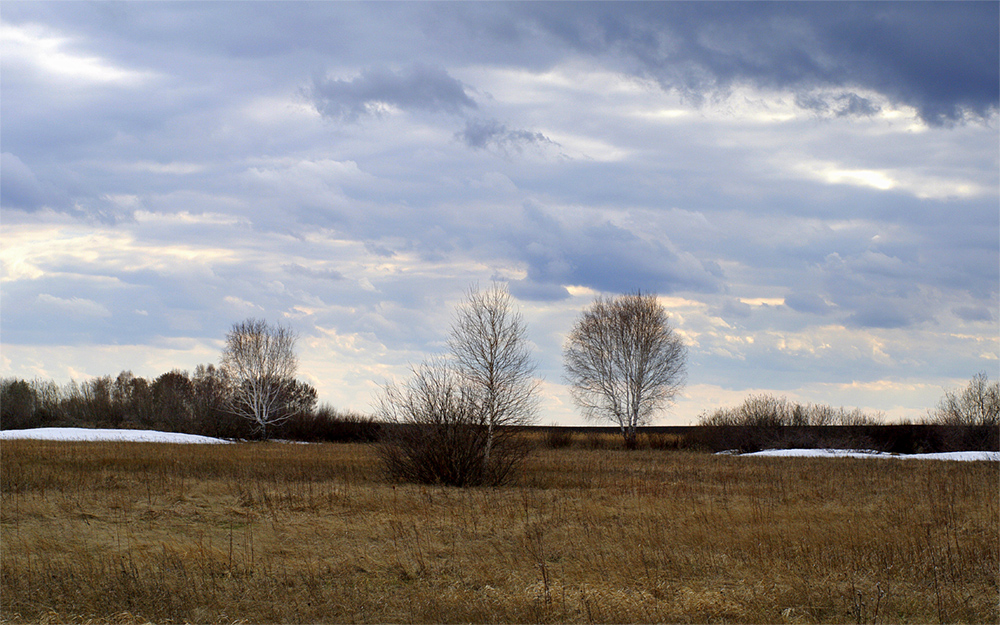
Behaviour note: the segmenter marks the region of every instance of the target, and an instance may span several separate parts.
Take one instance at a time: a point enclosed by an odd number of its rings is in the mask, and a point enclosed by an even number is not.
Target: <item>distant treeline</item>
[[[769,449],[852,449],[904,454],[967,451],[1000,451],[1000,426],[908,423],[853,425],[726,425],[650,426],[643,428],[637,439],[636,449],[683,450],[712,452],[729,451],[748,453]],[[525,429],[545,446],[555,448],[573,447],[595,449],[622,448],[621,437],[613,427],[550,426]]]
[[[974,376],[966,388],[948,391],[936,407],[920,421],[888,424],[881,413],[870,414],[857,409],[834,408],[826,405],[804,404],[767,394],[749,396],[740,406],[717,409],[699,416],[700,430],[687,438],[690,443],[717,450],[730,449],[749,452],[770,448],[842,448],[869,449],[898,453],[921,453],[980,450],[1000,452],[1000,384],[990,381],[984,372]]]
[[[60,385],[52,381],[7,378],[0,381],[0,429],[21,429],[45,427],[71,427],[149,429],[248,441],[256,436],[252,423],[232,408],[232,386],[218,368],[210,364],[198,366],[191,375],[187,371],[173,370],[152,380],[123,371],[116,377],[106,376]],[[339,411],[327,405],[317,405],[317,392],[311,385],[295,380],[286,386],[282,406],[287,413],[270,437],[304,441],[371,441],[378,437],[379,426],[368,417]]]
[[[643,428],[638,443],[639,448],[755,451],[770,448],[852,448],[907,453],[977,450],[1000,451],[1000,390],[997,382],[990,383],[985,374],[979,374],[963,389],[947,392],[937,407],[918,422],[887,423],[883,415],[816,404],[802,404],[766,394],[749,396],[740,406],[716,409],[702,414],[696,426],[653,426]],[[193,374],[175,369],[152,380],[123,371],[117,377],[105,376],[61,385],[46,380],[0,379],[0,429],[21,429],[43,427],[77,427],[146,429],[195,434],[235,440],[251,440],[257,436],[251,422],[230,407],[233,389],[219,369],[212,365],[198,365]],[[372,417],[317,404],[316,389],[297,380],[289,385],[282,405],[290,412],[271,434],[271,438],[315,442],[372,442],[401,425],[376,422]],[[520,426],[516,428],[543,446],[555,448],[573,446],[600,448],[620,446],[617,427]]]

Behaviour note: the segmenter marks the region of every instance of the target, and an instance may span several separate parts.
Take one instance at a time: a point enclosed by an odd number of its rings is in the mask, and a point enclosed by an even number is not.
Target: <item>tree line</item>
[[[511,427],[532,424],[536,419],[539,384],[526,326],[505,284],[494,284],[485,290],[473,285],[457,308],[448,338],[449,354],[412,367],[408,381],[386,383],[377,399],[373,419],[349,418],[327,407],[316,409],[316,389],[297,379],[296,335],[291,329],[252,318],[232,325],[218,366],[201,364],[194,372],[172,371],[150,381],[125,371],[116,378],[105,376],[61,387],[48,382],[2,381],[2,428],[18,428],[57,425],[151,428],[227,438],[268,439],[348,421],[365,422],[371,432],[381,423],[393,425],[379,450],[384,466],[392,477],[453,484],[500,484],[508,479],[526,452]],[[612,298],[598,297],[582,316],[566,343],[566,378],[574,390],[574,397],[588,418],[617,425],[627,446],[635,447],[637,428],[650,422],[684,385],[686,348],[669,325],[667,312],[653,295],[638,293]]]
[[[456,485],[490,485],[508,482],[527,452],[523,438],[516,436],[516,428],[536,421],[539,385],[526,326],[505,285],[496,283],[486,289],[471,287],[454,313],[445,355],[413,366],[408,380],[384,384],[371,417],[339,412],[328,406],[317,406],[316,388],[297,379],[296,334],[289,328],[253,318],[232,324],[218,365],[199,365],[192,374],[177,369],[150,380],[125,372],[61,386],[49,381],[0,380],[0,427],[7,429],[52,426],[127,427],[191,433],[230,439],[373,440],[382,436],[378,454],[388,475],[394,479]],[[615,425],[626,448],[637,446],[637,433],[671,403],[685,385],[687,350],[664,308],[654,294],[637,292],[613,297],[599,296],[584,310],[565,340],[563,351],[565,379],[575,402],[588,420]],[[793,404],[784,399],[763,395],[749,397],[742,406],[702,414],[700,421],[703,426],[873,425],[882,418],[820,406]],[[941,423],[995,427],[1000,421],[1000,388],[980,373],[964,391],[949,392],[930,419]]]
[[[20,429],[42,427],[79,427],[145,429],[194,434],[236,440],[261,439],[261,433],[250,420],[233,408],[236,402],[232,382],[213,364],[197,365],[193,373],[175,369],[152,379],[136,376],[130,371],[123,371],[116,376],[100,376],[78,383],[74,381],[64,385],[45,380],[26,380],[11,378],[0,380],[0,423],[3,429]],[[292,379],[282,387],[281,408],[275,414],[280,423],[270,434],[275,438],[299,440],[373,440],[377,435],[377,426],[370,417],[338,411],[330,406],[317,404],[317,392],[311,385]]]
[[[720,408],[700,414],[698,421],[701,426],[780,427],[852,426],[877,426],[887,424],[882,413],[866,413],[858,409],[848,410],[820,404],[803,404],[765,393],[749,396],[740,406]],[[1000,381],[991,382],[984,371],[974,375],[965,388],[947,390],[937,406],[928,412],[926,417],[913,424],[977,427],[1000,427]]]

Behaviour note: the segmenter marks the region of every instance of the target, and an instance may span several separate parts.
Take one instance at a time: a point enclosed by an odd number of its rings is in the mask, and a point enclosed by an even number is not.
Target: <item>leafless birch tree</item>
[[[266,321],[252,318],[233,325],[226,337],[226,347],[221,358],[221,367],[231,386],[231,410],[251,421],[255,429],[264,440],[268,437],[268,429],[279,424],[294,414],[294,409],[289,411],[289,389],[293,386],[297,367],[297,357],[294,350],[297,336],[291,329],[280,325],[269,325]]]
[[[636,442],[636,428],[650,423],[656,412],[668,405],[683,386],[686,375],[686,349],[681,338],[671,328],[666,311],[653,294],[634,293],[610,299],[600,297],[586,310],[566,340],[564,347],[564,365],[573,398],[589,419],[610,421],[618,425],[627,446],[634,447]]]
[[[535,368],[526,334],[526,327],[522,317],[515,308],[506,285],[494,283],[488,290],[480,290],[477,285],[470,288],[463,303],[458,308],[451,330],[449,345],[456,369],[463,382],[477,389],[486,430],[484,464],[489,464],[497,427],[528,424],[534,421],[538,383],[534,376]]]

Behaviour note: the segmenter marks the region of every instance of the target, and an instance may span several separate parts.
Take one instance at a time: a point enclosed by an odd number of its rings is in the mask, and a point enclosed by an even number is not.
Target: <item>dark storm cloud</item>
[[[994,320],[995,313],[985,306],[970,306],[966,307],[955,307],[952,311],[957,317],[965,321],[985,321],[989,322]]]
[[[436,112],[458,113],[465,109],[476,109],[477,105],[466,93],[464,84],[452,77],[441,67],[416,64],[397,71],[384,67],[369,68],[352,80],[316,78],[313,84],[311,95],[317,109],[324,116],[341,120],[353,121],[364,115],[377,114],[381,105],[392,105],[405,110],[412,109]]]
[[[997,27],[1000,11],[996,2],[867,3],[661,3],[644,4],[528,5],[522,9],[536,19],[544,30],[588,54],[618,53],[636,72],[656,79],[667,89],[678,89],[695,99],[746,82],[767,88],[788,88],[805,92],[814,88],[852,86],[870,89],[917,108],[925,121],[934,124],[962,119],[968,113],[984,117],[997,109],[1000,90],[1000,38]],[[870,114],[871,104],[848,97],[847,106],[836,110],[848,113]]]
[[[800,108],[813,110],[822,114],[830,113],[838,117],[859,116],[870,117],[879,113],[882,109],[878,104],[869,99],[853,93],[845,93],[829,97],[813,94],[797,94],[795,101]]]
[[[456,133],[456,137],[470,148],[479,149],[493,148],[505,152],[512,149],[518,151],[529,145],[558,145],[541,133],[518,129],[513,129],[495,119],[470,119],[463,130]]]
[[[4,151],[0,157],[0,205],[4,208],[14,208],[29,211],[36,210],[42,206],[44,193],[38,181],[32,171],[16,156]]]
[[[186,71],[198,73],[198,62],[222,58],[263,60],[294,55],[302,67],[322,67],[331,61],[373,67],[355,80],[316,80],[330,91],[329,115],[362,115],[379,98],[396,105],[451,110],[475,107],[462,88],[440,68],[460,63],[496,63],[542,69],[566,59],[567,47],[615,63],[619,70],[655,79],[666,88],[681,90],[695,101],[743,82],[800,91],[802,105],[816,104],[811,88],[839,89],[842,100],[825,105],[839,114],[869,114],[876,105],[851,89],[870,89],[917,108],[930,124],[958,120],[968,113],[982,116],[997,108],[1000,89],[1000,38],[997,27],[1000,11],[996,2],[806,3],[661,2],[657,3],[409,3],[368,4],[334,3],[299,4],[227,3],[224,9],[210,4],[60,4],[32,7],[11,3],[5,7],[5,20],[15,24],[39,19],[84,33],[103,43],[102,52],[124,64],[187,65]],[[426,73],[411,65],[398,73],[385,69],[410,63],[418,48]],[[288,74],[260,72],[250,80],[280,80]],[[423,88],[414,89],[423,72]]]
[[[574,223],[566,224],[552,217],[541,207],[529,205],[524,208],[524,230],[511,238],[515,254],[527,264],[527,278],[512,287],[525,299],[559,299],[566,296],[565,286],[582,286],[605,292],[629,292],[641,289],[666,294],[682,291],[713,293],[721,290],[721,281],[715,266],[708,266],[693,256],[680,250],[669,241],[644,238],[628,229],[608,222]]]

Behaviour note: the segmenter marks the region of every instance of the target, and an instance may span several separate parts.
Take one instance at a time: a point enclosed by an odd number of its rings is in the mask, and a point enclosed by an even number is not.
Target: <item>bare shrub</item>
[[[990,383],[986,372],[981,372],[973,377],[965,389],[948,391],[942,399],[931,417],[934,422],[947,425],[992,426],[1000,425],[1000,382]]]
[[[859,408],[856,408],[850,411],[841,408],[836,414],[833,421],[830,425],[856,426],[876,426],[884,423],[885,419],[883,414],[879,412],[872,414],[866,413]],[[817,423],[814,425],[827,425],[827,423]]]
[[[32,388],[26,381],[15,379],[3,379],[0,383],[0,429],[20,429],[38,427],[39,423],[36,414],[37,401]]]
[[[384,387],[377,410],[380,419],[390,423],[378,451],[383,466],[389,478],[399,481],[456,486],[500,485],[511,481],[527,450],[525,443],[509,428],[498,428],[491,431],[488,425],[488,413],[484,410],[479,387],[468,384],[454,370],[442,363],[426,363],[412,370],[411,378],[402,386],[391,383]]]
[[[675,435],[656,432],[645,432],[640,439],[640,446],[651,449],[664,450],[677,450],[681,448],[682,442],[681,437]]]
[[[251,437],[252,433],[249,422],[241,416],[233,413],[231,406],[229,382],[223,371],[212,364],[196,366],[191,379],[194,389],[193,408],[198,434],[230,439],[246,439]]]
[[[879,425],[885,420],[880,413],[870,414],[858,409],[849,410],[817,404],[802,404],[768,394],[750,395],[740,406],[720,408],[710,413],[702,413],[698,423],[706,429],[697,436],[698,445],[713,449],[736,449],[742,452],[751,452],[769,448],[793,448],[842,447],[873,448],[879,446],[866,434],[856,430]]]
[[[275,436],[283,439],[312,442],[372,442],[378,439],[382,425],[370,417],[348,412],[340,412],[328,405],[323,405],[316,409],[299,413],[291,417],[277,428]]]
[[[545,441],[546,447],[554,449],[569,447],[573,444],[574,436],[573,431],[565,428],[555,427],[549,427],[545,433]]]
[[[585,443],[588,448],[594,450],[601,450],[620,449],[626,444],[624,439],[619,435],[612,433],[597,431],[590,431],[586,433]],[[638,436],[635,443],[632,448],[635,448],[638,444]]]
[[[784,397],[776,397],[767,393],[749,396],[740,406],[717,409],[710,413],[704,413],[699,416],[699,424],[706,426],[732,426],[768,428],[792,426],[825,426],[832,425],[855,426],[868,426],[880,424],[885,420],[881,413],[869,414],[857,408],[849,411],[842,407],[836,409],[827,405],[791,403]]]

